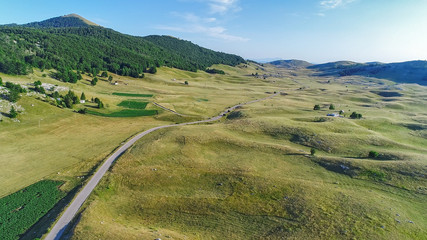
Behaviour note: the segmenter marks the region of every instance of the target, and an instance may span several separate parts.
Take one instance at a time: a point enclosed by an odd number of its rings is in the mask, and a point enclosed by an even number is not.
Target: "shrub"
[[[379,153],[375,151],[370,151],[368,155],[370,159],[371,158],[377,158],[379,155]]]
[[[358,112],[353,112],[350,116],[351,119],[361,119],[362,118],[362,114],[356,113]]]
[[[185,81],[184,84],[187,85],[189,84],[188,81]]]
[[[42,94],[46,94],[46,93],[45,89],[41,86],[40,85],[36,85],[35,89],[33,89],[37,92],[41,93]]]
[[[214,68],[210,69],[209,68],[204,71],[211,74],[220,74],[224,75],[225,73],[223,70],[213,69]]]
[[[82,114],[86,114],[87,112],[87,108],[83,108],[83,109],[78,110],[78,113]]]
[[[10,111],[9,114],[10,118],[16,118],[18,114],[14,107],[12,106]]]
[[[35,87],[40,86],[42,85],[42,84],[40,80],[34,82],[34,86],[37,86]]]
[[[330,104],[329,109],[331,110],[335,110],[335,106],[332,104]]]
[[[314,156],[316,152],[316,149],[312,148],[311,148],[310,152],[312,156],[313,155]]]
[[[95,86],[97,84],[98,80],[98,78],[96,77],[92,79],[91,84],[93,86]]]
[[[320,110],[320,105],[316,104],[313,109],[314,110]]]
[[[233,111],[235,112],[230,112],[232,113],[228,114],[226,118],[230,120],[235,119],[243,118],[244,116],[244,114],[240,111]]]

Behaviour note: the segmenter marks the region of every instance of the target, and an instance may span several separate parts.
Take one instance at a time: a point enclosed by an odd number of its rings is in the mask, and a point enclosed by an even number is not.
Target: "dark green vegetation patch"
[[[140,110],[127,109],[119,111],[108,113],[103,113],[91,110],[88,110],[87,113],[90,114],[98,116],[109,117],[133,117],[148,116],[152,116],[158,114],[158,111],[156,110]]]
[[[110,29],[93,26],[61,28],[39,28],[33,23],[32,27],[14,26],[0,26],[0,72],[11,74],[17,74],[24,75],[32,71],[32,67],[37,67],[43,69],[56,69],[61,71],[78,70],[89,73],[106,70],[124,76],[140,77],[143,72],[155,73],[155,67],[166,66],[191,71],[203,70],[214,64],[224,64],[234,66],[245,61],[239,56],[217,52],[198,46],[190,42],[167,36],[158,36],[138,37],[122,34]]]
[[[22,234],[34,224],[51,209],[52,209],[59,200],[66,195],[57,188],[63,183],[49,180],[43,180],[27,187],[19,191],[0,199],[0,235],[2,240],[18,239],[20,234]]]
[[[239,119],[245,117],[244,113],[243,113],[240,111],[233,111],[235,112],[230,112],[232,113],[228,114],[226,118],[230,120],[237,119]]]
[[[135,101],[129,100],[125,100],[118,104],[118,106],[125,107],[131,109],[145,109],[148,103],[148,102]]]
[[[374,91],[372,92],[380,96],[388,98],[391,97],[398,97],[402,96],[402,94],[398,92],[388,91]]]
[[[153,97],[153,95],[151,94],[142,94],[126,93],[120,93],[116,92],[111,95],[114,95],[119,96],[134,97]]]

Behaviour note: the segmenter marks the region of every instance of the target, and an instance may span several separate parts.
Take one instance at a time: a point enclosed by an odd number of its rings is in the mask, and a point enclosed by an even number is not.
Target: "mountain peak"
[[[90,21],[79,15],[74,13],[73,13],[71,14],[70,14],[62,16],[62,17],[66,18],[69,17],[73,18],[77,18],[81,20],[88,25],[95,26],[101,26],[97,24],[91,21]]]
[[[73,13],[71,14],[70,14],[58,17],[51,18],[43,21],[38,22],[34,22],[22,25],[22,26],[26,27],[43,28],[53,28],[74,27],[80,27],[97,26],[101,26],[99,25],[94,23],[84,18],[77,14]]]

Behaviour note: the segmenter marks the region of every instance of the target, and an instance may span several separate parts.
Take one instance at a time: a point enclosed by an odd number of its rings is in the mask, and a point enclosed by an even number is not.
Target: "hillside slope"
[[[289,68],[304,68],[314,65],[310,63],[305,61],[292,59],[293,60],[279,60],[271,62],[269,63],[278,67]]]
[[[307,68],[317,71],[319,76],[350,76],[355,75],[359,76],[372,77],[386,79],[400,83],[417,83],[421,85],[427,85],[427,61],[413,61],[397,63],[390,63],[388,64],[375,62],[371,63],[359,63],[347,61],[341,61],[339,62],[335,62],[310,66]]]
[[[61,27],[78,27],[95,26],[99,26],[99,25],[88,20],[76,14],[69,14],[63,16],[51,18],[43,21],[30,23],[21,25],[21,26],[26,27],[42,28]]]
[[[164,36],[139,37],[122,34],[116,31],[97,26],[92,26],[77,15],[68,15],[68,16],[49,19],[45,21],[18,26],[0,26],[0,72],[11,74],[28,74],[33,66],[43,69],[78,70],[90,73],[105,70],[124,76],[138,77],[150,68],[165,66],[191,71],[203,70],[214,64],[236,65],[245,61],[239,56],[217,52],[195,45],[190,42]]]

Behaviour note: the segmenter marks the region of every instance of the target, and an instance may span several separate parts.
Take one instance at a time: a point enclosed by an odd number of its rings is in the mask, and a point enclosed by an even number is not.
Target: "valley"
[[[340,62],[316,65],[295,59],[262,64],[233,55],[212,51],[186,41],[167,36],[134,37],[103,28],[77,15],[68,15],[44,21],[16,26],[0,26],[0,68],[1,86],[0,157],[0,235],[8,239],[54,239],[49,233],[64,229],[61,239],[367,239],[424,239],[427,234],[427,215],[425,209],[427,198],[426,160],[427,152],[427,90],[424,77],[426,71],[425,60],[395,64]],[[24,89],[14,102],[12,83]],[[65,230],[61,224],[61,216],[73,217],[77,213]],[[116,41],[125,43],[123,48],[117,47]],[[17,116],[12,117],[11,106],[15,108]]]

